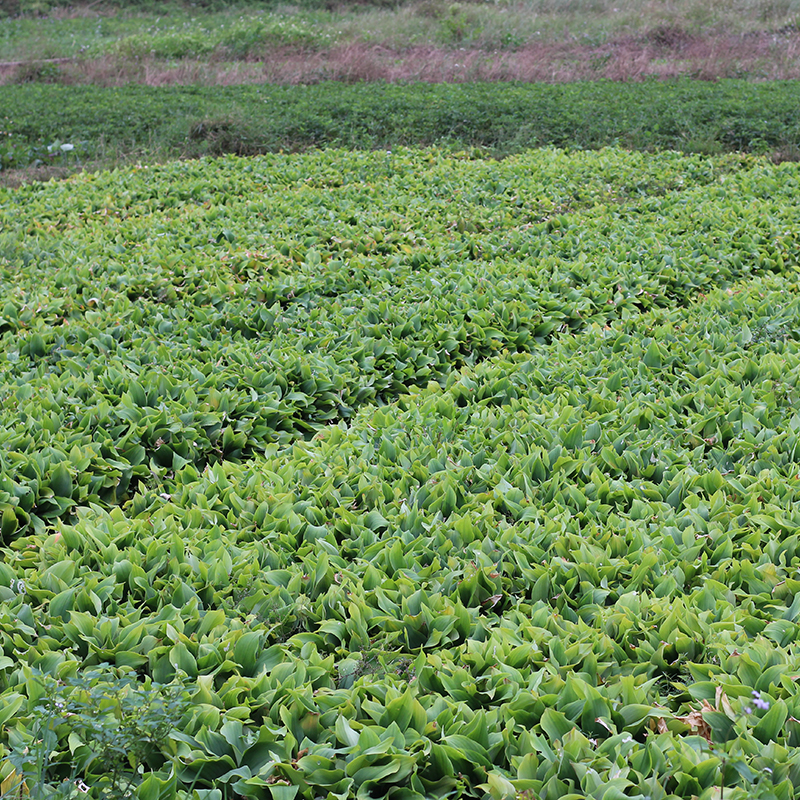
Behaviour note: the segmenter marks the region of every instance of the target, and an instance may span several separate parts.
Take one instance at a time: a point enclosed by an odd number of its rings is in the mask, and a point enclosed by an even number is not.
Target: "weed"
[[[8,758],[20,780],[19,787],[33,798],[71,797],[84,792],[91,785],[94,796],[111,800],[130,796],[145,770],[163,762],[161,751],[169,734],[187,707],[187,701],[179,687],[151,684],[141,685],[132,676],[120,676],[108,666],[101,666],[62,681],[43,674],[33,675],[40,695],[31,712],[31,721],[27,727],[19,726],[9,732],[10,753]]]
[[[690,34],[681,26],[674,24],[661,24],[646,32],[644,37],[646,42],[655,46],[660,49],[673,50],[680,50],[692,43],[694,37]]]
[[[50,63],[31,62],[19,66],[14,73],[13,82],[20,84],[27,83],[39,83],[56,84],[61,82],[63,77],[63,69],[56,64]]]
[[[393,675],[402,680],[410,682],[414,680],[415,674],[414,661],[410,658],[370,647],[361,654],[360,659],[352,658],[346,659],[338,665],[338,673],[337,688],[350,688],[357,679],[364,677],[368,677],[374,680],[380,680],[389,675]]]
[[[475,19],[466,10],[464,6],[454,2],[440,19],[440,25],[438,35],[439,40],[446,44],[461,44],[470,34],[475,35]]]
[[[778,164],[788,162],[796,162],[800,161],[800,145],[793,143],[784,145],[775,150],[769,155],[773,163]]]
[[[719,155],[725,151],[723,144],[716,139],[713,135],[704,135],[700,136],[687,136],[682,147],[683,151],[689,153],[697,153],[703,155]]]
[[[258,151],[253,134],[242,121],[233,117],[222,117],[204,120],[191,125],[189,133],[190,141],[203,144],[206,152],[210,155],[234,154],[239,155],[252,155]]]
[[[774,738],[778,731],[772,727],[772,720],[753,718],[754,710],[768,712],[771,704],[759,691],[753,690],[750,698],[743,702],[739,713],[734,711],[725,693],[718,689],[715,706],[704,700],[702,711],[693,711],[678,720],[688,725],[691,731],[697,733],[702,749],[709,757],[718,761],[718,798],[724,800],[726,787],[733,782],[746,786],[748,800],[769,799],[776,797],[772,770],[763,759],[754,759],[745,746],[750,718],[763,728],[762,734]]]

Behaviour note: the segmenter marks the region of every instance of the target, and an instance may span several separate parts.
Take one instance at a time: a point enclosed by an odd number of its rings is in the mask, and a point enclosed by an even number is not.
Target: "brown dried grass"
[[[100,1],[96,0],[88,3],[78,3],[62,6],[55,6],[47,12],[47,17],[56,20],[62,20],[82,18],[93,18],[113,16],[115,12],[113,8]]]
[[[191,60],[168,62],[107,56],[95,59],[60,60],[0,64],[0,84],[36,80],[38,72],[47,73],[49,82],[117,86],[135,82],[154,86],[176,84],[223,85],[253,83],[297,84],[333,80],[349,82],[398,81],[450,82],[487,81],[556,82],[601,79],[622,81],[689,76],[710,80],[735,76],[764,80],[800,78],[800,30],[791,25],[778,32],[718,33],[700,34],[676,23],[660,23],[650,28],[614,38],[601,44],[587,44],[585,38],[569,36],[526,43],[517,49],[493,50],[479,45],[459,48],[429,43],[403,47],[354,41],[325,50],[311,51],[289,47],[272,49],[249,61],[225,61],[221,55],[205,61]]]
[[[0,171],[0,186],[10,188],[17,188],[27,183],[44,182],[51,180],[61,180],[73,174],[77,171],[75,166],[58,167],[51,165],[35,167],[29,167],[21,169],[7,169]]]
[[[326,50],[311,52],[289,48],[271,50],[259,61],[187,61],[172,62],[120,60],[110,57],[60,64],[60,82],[67,84],[92,84],[102,86],[118,86],[133,82],[149,85],[227,85],[251,83],[305,84],[331,80],[349,82],[460,82],[485,81],[556,82],[596,80],[633,81],[649,78],[668,79],[687,75],[698,79],[747,78],[758,80],[800,79],[800,32],[693,36],[678,29],[658,28],[647,33],[632,35],[594,46],[575,41],[531,43],[517,50],[489,51],[474,48],[458,49],[428,45],[397,49],[382,45],[355,42]],[[24,74],[24,68],[0,70],[0,83],[19,82]]]

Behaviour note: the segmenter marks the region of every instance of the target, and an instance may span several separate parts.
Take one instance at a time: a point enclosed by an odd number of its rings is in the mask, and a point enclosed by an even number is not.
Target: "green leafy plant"
[[[785,703],[771,704],[758,690],[753,690],[750,697],[742,699],[740,711],[736,712],[724,691],[717,690],[715,706],[704,700],[702,712],[695,711],[679,719],[688,724],[693,731],[697,731],[706,743],[707,756],[718,765],[718,780],[712,791],[707,791],[705,795],[723,800],[727,797],[731,800],[738,798],[775,798],[787,796],[787,776],[783,765],[776,771],[767,751],[765,759],[763,746],[778,739],[787,716]],[[754,718],[754,712],[763,716]]]
[[[503,156],[542,146],[594,149],[620,144],[640,150],[671,149],[715,155],[749,149],[788,153],[799,143],[794,119],[795,85],[723,80],[716,82],[592,82],[561,85],[468,83],[454,84],[359,84],[329,83],[299,87],[276,86],[152,87],[135,85],[113,88],[35,84],[0,86],[5,128],[18,144],[15,166],[25,166],[40,157],[32,151],[55,141],[86,142],[86,157],[102,157],[106,150],[140,164],[148,151],[159,159],[224,153],[253,154],[329,146],[367,149],[446,144],[456,147],[479,147]],[[238,42],[231,31],[230,47],[249,46]],[[191,47],[191,42],[178,38],[172,45]],[[151,37],[143,36],[141,48],[152,47]]]
[[[133,677],[119,676],[107,667],[101,666],[59,681],[43,674],[32,674],[32,680],[40,687],[29,715],[29,728],[17,727],[11,731],[8,760],[32,797],[74,797],[91,790],[92,797],[117,798],[131,796],[146,770],[163,763],[161,749],[187,707],[187,699],[178,686],[163,687],[149,682],[143,686]]]
[[[331,151],[197,161],[82,176],[0,193],[0,777],[2,791],[136,796],[139,800],[340,797],[655,797],[744,798],[748,792],[792,800],[800,783],[799,582],[800,544],[800,322],[798,168],[759,157],[540,150],[497,162],[474,152],[394,149],[391,153]]]

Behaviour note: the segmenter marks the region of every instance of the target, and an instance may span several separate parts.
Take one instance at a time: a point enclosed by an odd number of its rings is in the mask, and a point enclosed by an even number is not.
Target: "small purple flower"
[[[769,709],[770,705],[769,701],[765,700],[761,698],[760,692],[753,690],[752,694],[753,698],[753,704],[757,709],[765,710]]]
[[[744,709],[744,713],[748,715],[752,714],[752,707],[748,706],[745,706]]]

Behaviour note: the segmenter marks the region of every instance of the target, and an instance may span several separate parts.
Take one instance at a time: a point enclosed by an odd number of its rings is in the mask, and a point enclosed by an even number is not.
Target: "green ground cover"
[[[229,2],[225,0],[183,3],[154,0],[79,3],[44,0],[1,0],[0,61],[106,53],[148,53],[154,50],[168,57],[202,57],[210,53],[235,58],[258,56],[275,43],[322,47],[338,42],[378,42],[402,48],[420,44],[511,50],[544,41],[559,41],[571,36],[596,44],[619,36],[658,30],[679,30],[691,34],[725,31],[733,34],[780,30],[797,23],[797,4],[783,0],[730,0],[712,5],[701,0],[676,0],[668,4],[643,4],[634,0],[524,0],[520,2],[496,2],[428,0],[405,2],[333,2],[322,0]]]
[[[637,149],[665,148],[710,153],[745,151],[760,153],[796,149],[800,140],[800,95],[797,82],[752,83],[734,80],[708,83],[687,80],[664,83],[625,84],[602,82],[559,85],[505,84],[412,85],[327,83],[313,86],[148,87],[135,85],[113,88],[35,84],[0,87],[3,133],[0,139],[0,165],[4,168],[53,163],[78,163],[96,158],[145,159],[227,153],[248,154],[319,147],[378,148],[440,144],[486,148],[500,156],[543,144],[572,148],[596,148],[616,144]]]
[[[119,13],[112,15],[39,18],[35,16],[25,16],[4,20],[0,40],[0,61],[109,55],[139,58],[152,55],[163,58],[201,58],[213,54],[230,59],[253,56],[277,45],[324,47],[336,42],[335,24],[338,19],[349,20],[353,15],[338,16],[322,12],[286,13],[235,10],[215,13],[175,5],[166,9],[161,8],[148,15]]]
[[[692,798],[794,797],[800,781],[797,536],[799,398],[798,167],[755,157],[536,150],[498,162],[464,154],[399,149],[389,153],[328,152],[195,162],[101,174],[0,192],[0,446],[3,555],[0,571],[1,791],[68,796],[186,798]]]

